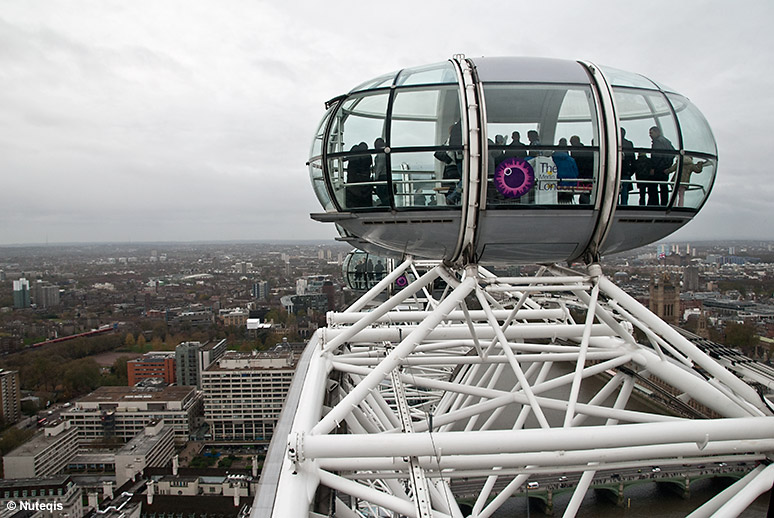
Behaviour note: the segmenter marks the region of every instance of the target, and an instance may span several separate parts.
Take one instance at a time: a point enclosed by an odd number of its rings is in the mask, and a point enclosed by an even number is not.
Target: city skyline
[[[459,51],[469,56],[524,55],[579,59],[644,74],[687,95],[707,117],[719,146],[719,173],[712,195],[700,214],[668,240],[774,239],[774,229],[754,223],[769,211],[774,189],[764,178],[763,163],[768,119],[766,91],[774,77],[759,65],[774,39],[767,26],[774,7],[758,1],[741,9],[695,1],[673,4],[661,0],[640,6],[606,1],[590,6],[552,2],[522,8],[504,4],[483,9],[455,2],[438,7],[399,1],[371,13],[349,11],[325,4],[304,3],[303,8],[242,2],[214,7],[202,2],[173,2],[150,6],[117,2],[80,2],[80,9],[39,2],[0,2],[0,74],[6,87],[0,93],[0,154],[6,179],[0,195],[0,245],[57,243],[238,241],[335,238],[334,225],[314,223],[307,214],[321,211],[310,186],[305,161],[325,101],[372,77],[401,68],[446,60]]]

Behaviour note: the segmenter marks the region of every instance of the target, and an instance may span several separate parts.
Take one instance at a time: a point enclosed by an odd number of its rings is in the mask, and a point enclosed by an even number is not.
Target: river
[[[629,507],[621,508],[590,490],[587,494],[579,511],[576,516],[580,518],[682,518],[726,487],[717,481],[703,480],[691,485],[691,499],[685,500],[676,494],[652,484],[634,486],[626,490],[625,495],[628,501]],[[517,496],[510,499],[506,505],[493,515],[494,518],[522,518],[527,516],[524,496]],[[769,504],[769,492],[760,497],[745,511],[739,516],[745,518],[766,518]],[[553,517],[561,517],[571,496],[571,494],[563,494],[555,497]],[[534,502],[530,510],[530,518],[538,518],[546,516]]]

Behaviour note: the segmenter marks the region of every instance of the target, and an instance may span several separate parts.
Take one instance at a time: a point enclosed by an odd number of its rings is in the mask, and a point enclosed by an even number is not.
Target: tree
[[[160,337],[154,335],[151,341],[151,349],[155,351],[160,351],[165,350],[165,345],[162,341]]]
[[[128,369],[127,365],[128,361],[128,356],[122,356],[117,358],[113,365],[111,369],[112,373],[114,374],[119,382],[119,385],[128,385]]]
[[[100,386],[101,382],[101,378],[99,365],[92,358],[86,358],[73,361],[65,365],[62,375],[62,383],[65,393],[65,398],[68,399],[90,392]]]
[[[125,336],[124,344],[128,347],[132,347],[136,344],[134,336],[132,333],[127,333],[126,338]]]
[[[16,448],[25,442],[34,434],[34,430],[22,430],[15,427],[11,427],[3,432],[0,438],[0,455],[4,455]]]
[[[752,354],[757,355],[757,348],[759,341],[754,324],[746,323],[729,322],[726,326],[725,333],[725,344],[732,347],[736,347]]]

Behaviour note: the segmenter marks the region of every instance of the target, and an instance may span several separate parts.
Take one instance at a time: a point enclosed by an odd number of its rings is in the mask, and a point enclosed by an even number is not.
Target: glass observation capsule
[[[688,223],[703,205],[712,188],[717,168],[717,147],[709,125],[695,106],[684,96],[643,76],[581,61],[516,57],[468,59],[457,55],[449,61],[390,73],[366,82],[326,104],[327,110],[314,137],[309,163],[312,184],[325,212],[311,215],[315,220],[335,223],[343,239],[357,247],[379,255],[411,255],[454,262],[519,263],[597,260],[601,254],[629,250],[661,239]]]
[[[392,270],[392,263],[389,258],[377,255],[361,250],[356,249],[351,251],[346,255],[342,264],[342,275],[345,285],[351,289],[357,291],[366,291],[370,289],[382,280]]]

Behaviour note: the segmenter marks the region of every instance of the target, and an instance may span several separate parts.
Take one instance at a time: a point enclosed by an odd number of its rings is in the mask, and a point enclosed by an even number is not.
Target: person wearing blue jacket
[[[577,182],[573,181],[561,181],[568,179],[577,179],[579,175],[577,164],[567,151],[560,150],[553,153],[552,157],[557,170],[557,176],[560,180],[558,184],[558,194],[557,199],[560,204],[568,204],[573,202],[573,189]],[[561,138],[558,145],[567,147],[567,139]]]

